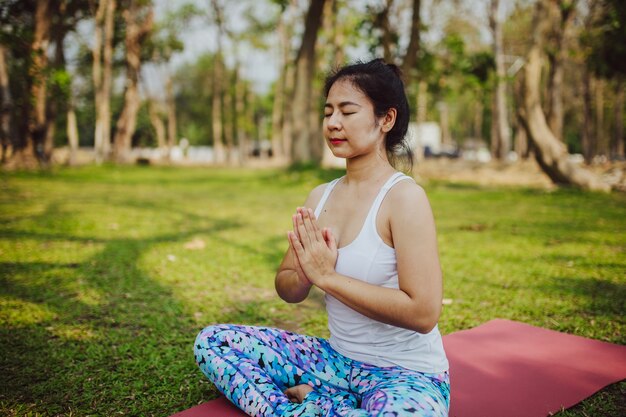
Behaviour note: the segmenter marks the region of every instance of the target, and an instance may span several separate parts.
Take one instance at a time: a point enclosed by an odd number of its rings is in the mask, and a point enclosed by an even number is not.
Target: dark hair
[[[375,59],[368,62],[359,61],[335,70],[328,75],[325,82],[324,91],[326,98],[334,82],[341,80],[347,80],[366,95],[373,104],[375,116],[380,117],[385,116],[390,108],[396,109],[396,119],[393,127],[387,134],[385,138],[385,147],[389,160],[394,166],[398,158],[406,159],[407,166],[412,170],[413,154],[405,139],[407,133],[410,115],[410,111],[400,70],[396,65],[387,63],[382,59]]]

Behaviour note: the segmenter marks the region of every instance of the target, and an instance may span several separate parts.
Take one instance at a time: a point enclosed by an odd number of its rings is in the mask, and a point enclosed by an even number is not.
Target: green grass
[[[76,169],[59,169],[49,173],[3,173],[0,182],[0,415],[145,415],[166,416],[214,397],[217,392],[204,380],[193,361],[192,344],[196,334],[206,323],[227,322],[270,325],[327,337],[325,314],[319,292],[301,306],[282,303],[273,291],[273,275],[286,247],[285,233],[290,227],[290,216],[312,187],[339,175],[337,171],[295,170],[237,170],[196,168],[130,167],[87,167]],[[624,311],[626,300],[626,195],[591,194],[566,189],[554,192],[512,188],[487,188],[470,185],[435,182],[425,185],[435,213],[445,280],[445,298],[449,299],[439,323],[444,334],[478,325],[493,318],[505,318],[614,343],[626,344]],[[626,383],[615,384],[562,415],[569,416],[617,416],[626,414]]]

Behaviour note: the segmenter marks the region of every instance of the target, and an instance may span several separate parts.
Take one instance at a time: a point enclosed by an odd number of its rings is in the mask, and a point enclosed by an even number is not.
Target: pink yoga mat
[[[564,408],[571,407],[606,386],[626,378],[626,346],[617,345],[544,329],[513,321],[496,319],[469,330],[464,330],[444,336],[444,344],[450,363],[452,391],[450,417],[545,417]],[[172,417],[242,417],[246,415],[222,397],[173,415]]]

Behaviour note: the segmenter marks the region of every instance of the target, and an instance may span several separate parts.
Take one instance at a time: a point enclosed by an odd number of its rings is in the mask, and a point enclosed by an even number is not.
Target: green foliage
[[[307,167],[269,171],[152,167],[88,167],[40,173],[5,174],[0,188],[0,415],[170,415],[218,395],[197,369],[191,353],[194,336],[205,324],[231,322],[276,326],[321,336],[328,336],[323,300],[317,291],[304,304],[292,305],[280,301],[273,291],[273,276],[287,246],[285,232],[291,227],[290,215],[314,186],[341,175],[341,171],[323,171]],[[439,323],[444,334],[468,328],[494,318],[505,318],[614,343],[626,344],[625,299],[626,195],[606,195],[567,190],[551,192],[530,189],[486,188],[465,184],[436,182],[425,184],[437,222],[447,304]],[[564,416],[610,416],[623,414],[625,382],[596,395]]]

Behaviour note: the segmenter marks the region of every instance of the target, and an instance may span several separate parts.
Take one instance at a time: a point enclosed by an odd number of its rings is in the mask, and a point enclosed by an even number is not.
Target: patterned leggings
[[[399,367],[378,367],[350,359],[336,352],[325,339],[301,335],[273,328],[231,325],[217,325],[207,327],[199,333],[195,343],[195,359],[202,371],[228,399],[251,416],[386,416],[447,416],[449,404],[449,384],[448,373],[432,374],[418,372]],[[298,384],[308,384],[314,388],[301,403],[291,403],[283,391]]]

